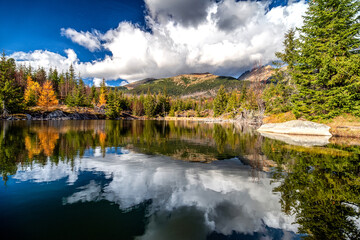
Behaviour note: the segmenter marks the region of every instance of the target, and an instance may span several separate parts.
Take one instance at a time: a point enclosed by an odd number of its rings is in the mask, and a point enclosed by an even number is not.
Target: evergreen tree
[[[319,116],[326,118],[333,117],[344,112],[350,112],[360,115],[360,56],[352,50],[360,48],[360,39],[358,38],[360,31],[359,13],[360,7],[360,2],[352,0],[334,0],[330,1],[320,0],[309,1],[309,8],[304,18],[304,24],[300,31],[299,52],[293,74],[292,74],[297,84],[298,92],[294,100],[295,106],[295,114],[315,118]]]
[[[49,73],[49,79],[51,82],[55,92],[58,94],[59,94],[59,88],[60,80],[57,69],[55,68],[54,70]]]
[[[15,60],[11,58],[6,59],[4,51],[0,60],[0,109],[2,113],[7,112],[12,113],[21,111],[23,108],[23,95],[19,86],[15,82],[16,67]]]
[[[287,64],[287,68],[289,71],[293,71],[294,67],[296,64],[296,60],[298,56],[298,41],[295,37],[295,29],[292,28],[285,34],[283,43],[284,49],[284,53],[280,52],[276,52],[275,54],[277,58],[281,59],[282,61],[283,62]]]
[[[150,91],[150,89],[149,88],[146,96],[144,100],[144,111],[146,116],[149,117],[153,117],[155,116],[156,104],[155,100]]]
[[[214,112],[214,116],[218,116],[224,113],[224,112],[226,108],[228,99],[225,89],[223,85],[221,85],[214,100],[213,107]]]
[[[157,96],[157,101],[155,115],[158,114],[161,116],[164,116],[169,112],[170,108],[170,100],[168,96],[167,95],[166,89],[165,87],[162,95],[160,91],[158,95]]]
[[[89,99],[92,105],[95,106],[96,104],[97,101],[98,103],[99,94],[95,86],[93,85],[92,84],[91,89]]]
[[[233,112],[237,109],[238,105],[238,103],[237,94],[235,90],[233,90],[228,100],[228,101],[226,109],[227,112]]]
[[[110,119],[114,119],[117,118],[122,110],[121,105],[121,93],[118,92],[120,91],[114,90],[109,92],[108,97],[106,110],[106,114]]]

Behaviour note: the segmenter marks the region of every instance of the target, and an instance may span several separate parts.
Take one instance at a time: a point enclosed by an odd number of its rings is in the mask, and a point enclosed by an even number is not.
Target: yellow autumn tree
[[[40,96],[37,104],[40,106],[48,107],[50,106],[57,105],[58,103],[58,101],[56,97],[55,92],[50,81],[46,81],[43,85],[42,87]]]
[[[105,81],[103,78],[100,89],[100,93],[98,105],[99,107],[101,106],[105,106],[107,101],[106,100],[106,94],[107,96],[106,89]]]
[[[27,79],[27,86],[24,95],[24,100],[26,105],[28,106],[32,106],[36,105],[37,102],[41,91],[41,88],[38,82],[34,82],[31,77],[32,76],[28,76]]]

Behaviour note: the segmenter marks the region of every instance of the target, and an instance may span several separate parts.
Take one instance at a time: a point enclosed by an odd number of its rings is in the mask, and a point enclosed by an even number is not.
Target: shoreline
[[[54,109],[49,109],[41,111],[31,111],[19,114],[10,114],[7,116],[0,117],[0,121],[53,121],[76,120],[103,120],[107,119],[105,113],[96,112],[90,109],[62,109],[56,108]],[[257,128],[268,122],[269,121],[263,121],[264,116],[239,117],[235,118],[213,117],[168,117],[170,116],[153,118],[141,117],[134,116],[128,113],[123,113],[120,117],[113,120],[153,120],[176,121],[187,121],[213,123],[232,123],[241,125],[245,125]],[[353,117],[344,115],[346,116],[340,116],[334,119],[322,123],[330,127],[330,132],[333,137],[360,139],[360,122]]]

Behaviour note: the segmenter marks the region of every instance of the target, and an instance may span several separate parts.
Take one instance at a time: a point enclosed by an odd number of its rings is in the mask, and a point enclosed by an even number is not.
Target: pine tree
[[[20,87],[16,84],[15,80],[16,68],[15,60],[11,58],[6,59],[4,51],[0,60],[0,110],[4,113],[13,113],[21,111],[23,108],[23,95]]]
[[[158,114],[161,116],[164,116],[169,112],[170,108],[170,100],[167,94],[166,88],[165,87],[163,91],[164,95],[163,93],[162,95],[160,91],[159,94],[157,96],[156,106],[155,115]]]
[[[154,117],[155,115],[156,104],[155,100],[150,91],[150,89],[149,88],[146,96],[144,100],[144,111],[146,116],[149,117]]]
[[[234,90],[233,90],[228,100],[227,106],[226,109],[227,112],[233,112],[237,109],[238,105],[238,101],[237,92]]]
[[[224,87],[225,86],[221,85],[214,100],[213,107],[214,112],[214,116],[218,116],[224,113],[225,109],[227,105],[228,98]]]
[[[352,0],[334,0],[330,1],[320,0],[309,1],[309,8],[304,18],[304,26],[300,29],[299,54],[293,75],[299,92],[294,99],[296,115],[304,115],[310,118],[316,118],[319,116],[326,118],[333,117],[344,112],[350,112],[360,115],[360,70],[359,66],[360,62],[360,56],[352,50],[360,48],[360,39],[358,38],[360,31],[360,16],[359,12],[360,8],[360,2]]]
[[[60,80],[57,69],[55,68],[54,70],[49,73],[49,81],[50,79],[55,92],[58,94],[59,94],[59,88]]]
[[[287,67],[289,71],[293,71],[295,64],[296,66],[296,60],[298,56],[298,41],[295,37],[295,29],[292,28],[285,34],[283,43],[284,49],[284,53],[280,52],[276,52],[275,54],[277,58],[281,59],[283,62],[287,64]]]
[[[117,118],[122,110],[121,105],[121,92],[120,94],[118,90],[114,90],[109,92],[108,97],[107,105],[106,110],[106,114],[110,119],[114,119]]]
[[[53,89],[50,81],[46,81],[43,85],[41,91],[41,93],[39,97],[38,104],[40,106],[48,107],[51,106],[59,104]]]

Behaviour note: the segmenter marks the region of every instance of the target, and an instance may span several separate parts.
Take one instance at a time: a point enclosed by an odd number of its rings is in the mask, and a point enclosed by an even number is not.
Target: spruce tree
[[[287,65],[287,69],[292,72],[296,63],[296,60],[298,56],[297,48],[298,44],[298,40],[295,37],[295,29],[291,28],[288,32],[285,33],[283,44],[284,48],[284,52],[277,52],[275,53],[276,57],[282,60],[282,62],[286,63]]]
[[[121,111],[123,110],[121,107],[121,93],[118,92],[120,91],[114,90],[113,90],[109,92],[108,97],[107,105],[106,110],[106,114],[110,119],[114,119],[120,116]]]
[[[221,85],[214,100],[213,107],[214,112],[214,116],[218,116],[224,113],[224,112],[226,108],[228,99],[225,89],[223,85]]]
[[[237,109],[238,105],[238,100],[237,93],[234,89],[229,97],[226,109],[227,112],[233,112]]]
[[[296,116],[303,115],[311,119],[320,117],[327,118],[333,117],[344,112],[351,112],[360,116],[360,55],[353,50],[360,47],[360,38],[359,40],[360,27],[359,16],[360,2],[352,0],[315,0],[309,2],[309,8],[304,18],[304,25],[300,30],[299,53],[293,74],[292,74],[297,84],[298,93],[294,99]]]
[[[156,104],[155,100],[150,91],[150,89],[149,88],[146,96],[144,100],[144,110],[145,114],[147,117],[151,117],[155,116]]]
[[[0,60],[0,109],[2,113],[13,113],[21,111],[24,107],[23,102],[23,95],[21,90],[15,82],[15,78],[16,68],[15,59],[11,58],[6,59],[4,51]]]

